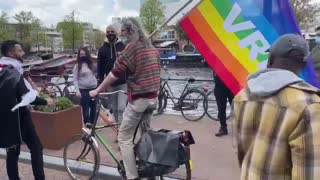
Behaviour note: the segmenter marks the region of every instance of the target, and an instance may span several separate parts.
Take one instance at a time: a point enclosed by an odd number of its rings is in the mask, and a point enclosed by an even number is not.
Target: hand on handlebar
[[[78,90],[76,93],[76,97],[81,98],[81,94]]]
[[[99,94],[98,93],[97,89],[93,89],[95,90],[91,90],[89,93],[90,97],[95,97]]]

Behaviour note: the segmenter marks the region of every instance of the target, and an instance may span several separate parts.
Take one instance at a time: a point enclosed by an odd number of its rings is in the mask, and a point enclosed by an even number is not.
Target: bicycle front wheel
[[[207,102],[205,93],[199,90],[195,89],[190,89],[192,90],[189,90],[184,94],[180,103],[181,110],[182,116],[186,119],[190,121],[197,121],[201,119],[205,114],[207,110]]]
[[[86,136],[82,135],[77,135],[73,137],[72,137],[65,146],[63,155],[64,165],[68,173],[73,180],[92,180],[96,175],[98,171],[100,162],[99,152],[96,146],[95,146],[92,138],[87,138]]]

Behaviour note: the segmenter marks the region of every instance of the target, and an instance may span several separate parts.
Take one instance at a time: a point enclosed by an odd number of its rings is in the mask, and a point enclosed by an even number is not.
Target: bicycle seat
[[[188,83],[192,83],[196,81],[195,80],[194,78],[189,78],[188,81]]]

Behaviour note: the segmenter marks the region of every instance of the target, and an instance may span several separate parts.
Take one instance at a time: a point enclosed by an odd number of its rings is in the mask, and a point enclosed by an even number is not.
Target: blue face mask
[[[80,61],[85,62],[89,60],[88,56],[80,56],[79,60],[80,58]]]
[[[316,36],[315,38],[315,42],[318,44],[320,44],[320,36]]]

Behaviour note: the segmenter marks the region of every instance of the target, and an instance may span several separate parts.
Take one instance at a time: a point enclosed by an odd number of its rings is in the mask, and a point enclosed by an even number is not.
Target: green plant
[[[55,112],[59,111],[73,107],[73,103],[66,97],[56,97],[55,99],[54,97],[55,104],[54,106],[42,105],[36,105],[34,106],[34,110],[38,111],[49,112]],[[44,94],[39,94],[40,97],[45,99],[49,97],[48,95]]]

